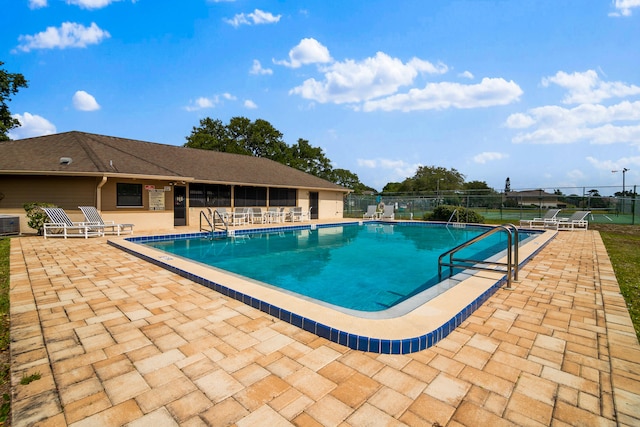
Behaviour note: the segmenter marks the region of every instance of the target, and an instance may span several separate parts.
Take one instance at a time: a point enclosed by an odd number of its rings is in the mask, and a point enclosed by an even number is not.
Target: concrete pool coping
[[[461,273],[453,286],[445,285],[447,289],[439,295],[406,312],[390,318],[368,318],[340,311],[311,299],[289,293],[244,277],[169,254],[165,252],[143,244],[148,238],[121,237],[109,239],[109,244],[235,299],[319,336],[353,349],[378,353],[403,354],[419,351],[432,346],[449,334],[490,297],[506,281],[504,272],[477,271]],[[520,264],[523,265],[549,242],[556,235],[557,231],[548,230],[527,241],[519,248]],[[310,226],[278,227],[281,231],[288,228],[300,229]],[[322,224],[326,226],[355,225],[351,223]],[[148,240],[162,240],[163,236],[150,236]],[[264,231],[265,228],[243,230],[243,232]],[[506,256],[495,261],[506,263]],[[179,238],[193,234],[172,235]],[[401,221],[413,225],[422,225],[414,222]]]

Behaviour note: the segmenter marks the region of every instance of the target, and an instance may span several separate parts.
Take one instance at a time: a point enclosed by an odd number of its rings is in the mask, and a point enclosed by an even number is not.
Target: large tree
[[[258,119],[253,122],[245,117],[233,117],[226,126],[220,119],[214,120],[208,117],[200,120],[200,125],[192,129],[191,133],[186,139],[186,147],[240,154],[267,158],[349,188],[359,192],[371,189],[360,182],[356,174],[343,169],[333,169],[330,159],[326,157],[322,148],[312,146],[309,141],[301,138],[292,146],[287,145],[283,140],[283,134],[276,129],[267,121]]]
[[[16,94],[20,88],[28,88],[28,83],[22,74],[16,73],[9,73],[1,68],[0,69],[0,141],[11,139],[7,136],[7,132],[14,128],[20,126],[20,123],[17,119],[13,118],[7,104],[11,100],[11,96]],[[0,67],[5,63],[0,61]]]
[[[386,185],[384,191],[407,192],[434,192],[446,190],[453,190],[462,189],[464,184],[464,175],[459,172],[455,169],[448,170],[442,167],[430,166],[419,166],[414,176],[406,179],[401,183],[390,183]]]

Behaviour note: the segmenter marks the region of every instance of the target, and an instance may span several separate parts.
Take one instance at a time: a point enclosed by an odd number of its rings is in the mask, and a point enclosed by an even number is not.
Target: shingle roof
[[[64,175],[92,175],[170,177],[183,180],[202,182],[333,190],[347,192],[346,188],[271,160],[263,158],[182,147],[87,133],[73,131],[63,133],[19,140],[0,142],[0,174],[15,173],[30,173],[35,174],[52,173]],[[59,160],[63,157],[72,158],[71,164],[63,165]]]

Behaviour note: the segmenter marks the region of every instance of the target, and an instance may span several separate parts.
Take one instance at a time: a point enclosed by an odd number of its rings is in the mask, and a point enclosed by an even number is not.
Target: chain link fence
[[[559,216],[567,217],[576,211],[590,210],[589,221],[594,223],[640,225],[640,201],[634,184],[631,190],[620,191],[620,187],[599,187],[595,188],[583,187],[552,188],[528,190],[517,190],[500,193],[488,190],[442,190],[433,192],[356,195],[352,194],[347,195],[344,202],[344,217],[361,218],[369,205],[376,205],[380,211],[384,205],[393,205],[396,219],[412,220],[422,220],[432,213],[434,208],[440,205],[448,205],[464,208],[482,215],[488,222],[495,221],[518,222],[522,219],[530,219],[543,216],[546,210],[552,208],[562,209]],[[467,222],[465,217],[461,216],[453,221]],[[602,194],[613,194],[608,197]]]

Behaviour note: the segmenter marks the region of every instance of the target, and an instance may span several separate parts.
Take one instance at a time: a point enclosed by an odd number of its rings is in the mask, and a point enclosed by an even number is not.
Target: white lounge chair
[[[44,223],[44,238],[51,237],[79,237],[87,238],[93,236],[102,236],[104,233],[104,227],[97,224],[90,224],[82,222],[73,222],[62,208],[44,208],[40,208],[45,212],[49,219],[49,222]]]
[[[377,206],[375,205],[369,205],[367,206],[367,210],[363,215],[363,219],[376,219],[377,217]]]
[[[550,209],[540,218],[534,218],[530,220],[520,220],[520,226],[524,227],[535,228],[555,228],[558,221],[557,216],[562,209]]]
[[[133,230],[134,224],[117,224],[113,221],[104,221],[96,208],[92,206],[80,206],[79,208],[83,213],[88,224],[96,224],[102,226],[104,234],[114,234],[119,236],[122,232],[123,233],[133,234]]]
[[[588,223],[587,216],[592,212],[588,211],[576,211],[574,214],[567,218],[558,218],[557,227],[558,230],[570,230],[572,231],[576,229],[585,230],[585,232],[588,228]]]
[[[391,204],[389,205],[385,205],[382,213],[380,217],[381,219],[394,220],[395,215],[394,214],[394,206],[395,205]]]

